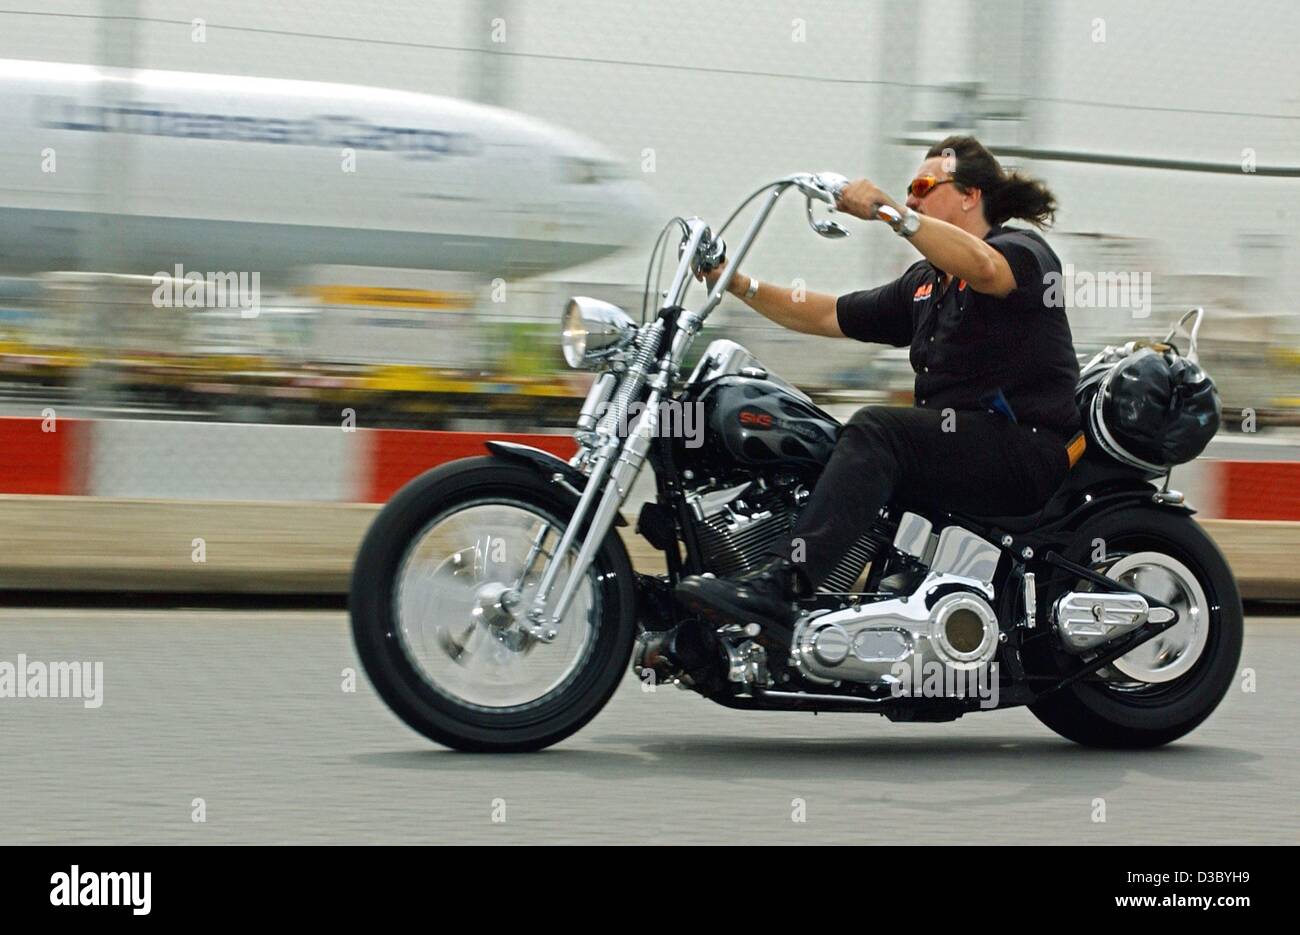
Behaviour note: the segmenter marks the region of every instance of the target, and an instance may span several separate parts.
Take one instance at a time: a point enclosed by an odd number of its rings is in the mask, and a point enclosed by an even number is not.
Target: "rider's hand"
[[[860,178],[849,183],[841,192],[838,200],[837,209],[844,212],[865,220],[880,220],[877,212],[880,205],[889,205],[901,213],[903,209],[886,194],[867,178]]]
[[[706,282],[708,288],[711,292],[717,281],[725,271],[728,262],[724,260],[717,268],[702,276],[697,272],[695,277],[697,280]],[[737,294],[737,285],[748,285],[747,279],[743,278],[743,274],[738,273],[733,278],[728,291],[733,294]]]

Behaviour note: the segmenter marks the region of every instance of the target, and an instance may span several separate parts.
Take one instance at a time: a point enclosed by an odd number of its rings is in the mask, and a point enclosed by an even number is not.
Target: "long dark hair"
[[[960,190],[978,188],[982,193],[982,202],[985,219],[992,225],[999,225],[1011,218],[1023,219],[1040,228],[1050,226],[1054,219],[1057,206],[1055,196],[1042,181],[1014,171],[1006,172],[995,157],[976,138],[969,136],[951,136],[929,148],[926,158],[951,157],[954,164],[945,163],[944,170],[950,172]]]

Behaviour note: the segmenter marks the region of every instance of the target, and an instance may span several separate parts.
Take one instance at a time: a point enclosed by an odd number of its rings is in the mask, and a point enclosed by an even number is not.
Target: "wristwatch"
[[[756,277],[750,276],[748,286],[742,296],[746,299],[752,299],[757,293],[759,286],[759,281]]]
[[[893,226],[896,233],[900,236],[905,238],[909,238],[915,234],[919,229],[920,225],[920,215],[911,208],[905,208],[900,220]]]

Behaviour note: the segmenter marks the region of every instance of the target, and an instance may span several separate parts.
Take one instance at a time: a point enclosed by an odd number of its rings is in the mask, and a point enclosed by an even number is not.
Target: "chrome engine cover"
[[[913,595],[811,615],[797,623],[792,643],[791,659],[804,676],[820,682],[848,681],[887,684],[897,680],[899,663],[919,669],[933,662],[955,671],[977,670],[994,660],[999,642],[999,623],[989,602],[993,590],[975,579],[944,573],[930,572]],[[946,593],[930,596],[943,587]]]
[[[917,671],[934,662],[951,671],[962,672],[981,669],[996,657],[1001,628],[991,605],[994,595],[992,582],[1001,554],[997,546],[961,526],[945,526],[934,545],[930,570],[910,595],[806,616],[795,626],[790,659],[806,678],[825,683],[843,680],[884,685],[897,681],[900,663]],[[900,520],[900,538],[908,541],[899,547],[915,556],[930,549],[922,547],[929,534],[929,524],[907,512]]]
[[[1053,605],[1052,616],[1065,649],[1078,653],[1085,652],[1121,636],[1145,623],[1152,615],[1146,599],[1139,594],[1083,591],[1063,594]],[[1161,609],[1161,613],[1154,616],[1160,620],[1165,620],[1168,614]]]

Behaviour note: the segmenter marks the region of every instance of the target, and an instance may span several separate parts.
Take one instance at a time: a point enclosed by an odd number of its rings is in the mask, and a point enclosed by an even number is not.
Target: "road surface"
[[[1296,843],[1300,838],[1300,681],[1300,618],[1250,618],[1242,667],[1254,670],[1255,692],[1234,689],[1210,721],[1184,740],[1162,750],[1134,753],[1086,751],[1054,736],[1024,709],[979,715],[944,725],[897,725],[875,715],[732,712],[672,687],[646,694],[630,675],[608,708],[577,736],[541,754],[493,757],[446,752],[409,730],[386,710],[359,671],[354,692],[344,691],[345,669],[358,667],[342,611],[0,609],[0,660],[103,661],[102,706],[88,709],[79,699],[0,699],[0,734],[5,792],[0,797],[0,843],[407,843],[518,842],[856,843],[882,845],[938,843]]]

